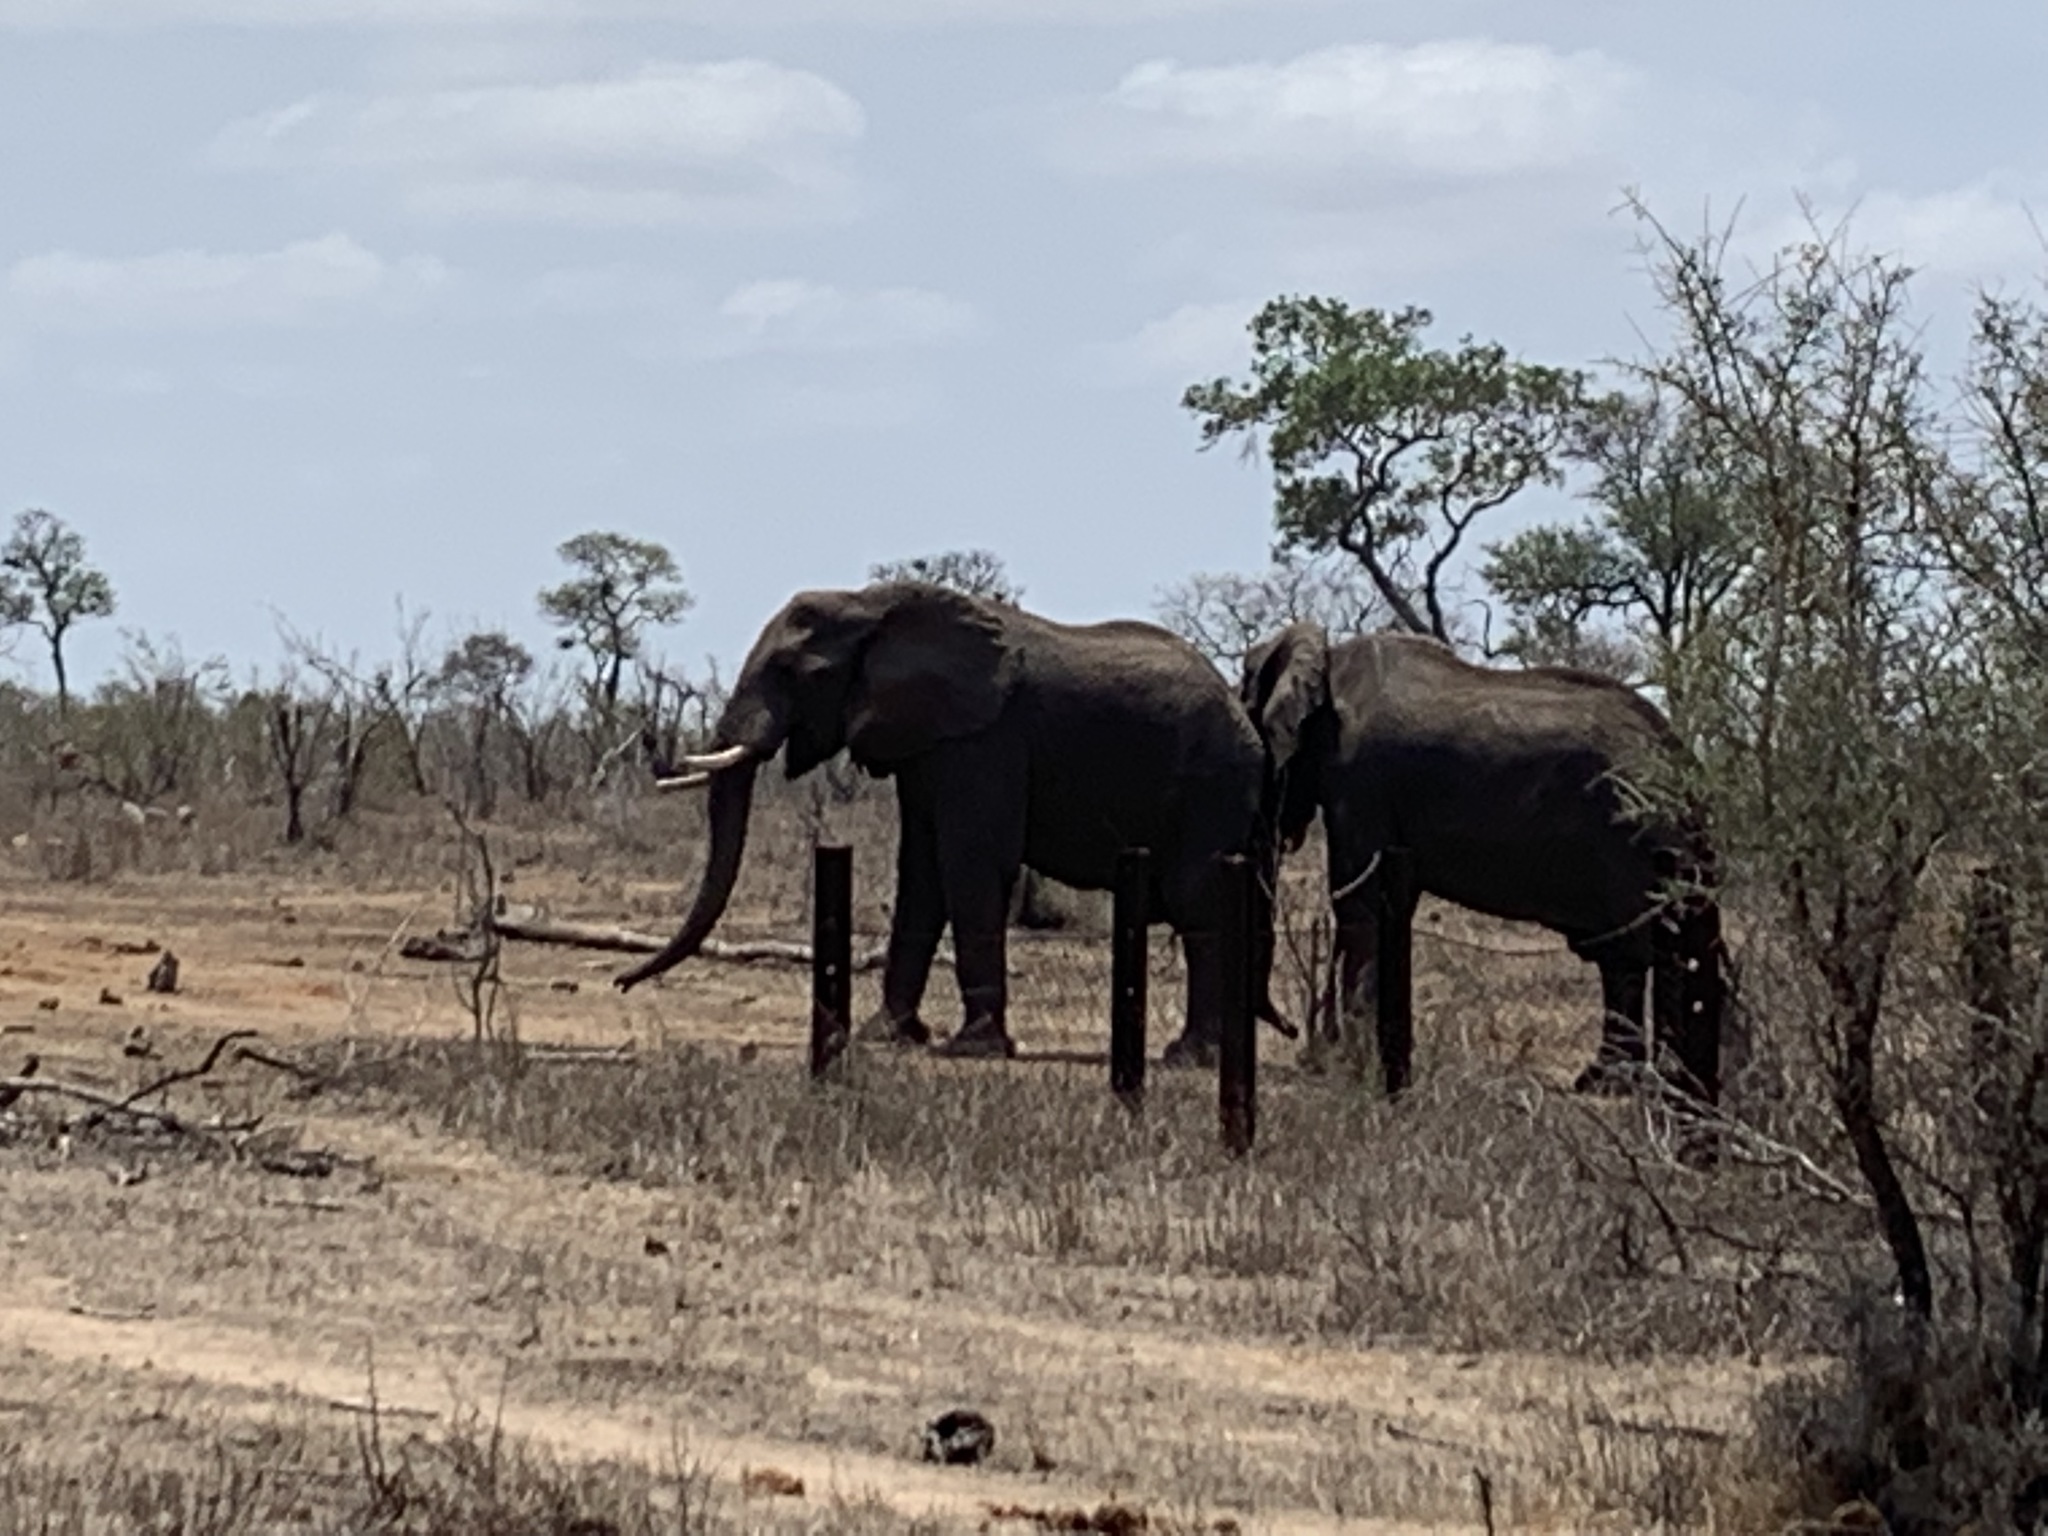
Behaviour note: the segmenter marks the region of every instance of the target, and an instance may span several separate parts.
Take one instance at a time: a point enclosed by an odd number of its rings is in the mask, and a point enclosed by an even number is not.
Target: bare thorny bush
[[[2037,483],[2048,470],[2048,337],[2039,312],[2005,299],[1982,300],[1960,415],[1944,409],[1908,311],[1909,271],[1827,230],[1739,275],[1725,234],[1683,243],[1643,215],[1672,342],[1633,367],[1644,383],[1680,405],[1711,460],[1748,563],[1711,616],[1653,662],[1692,760],[1668,792],[1709,808],[1723,859],[1723,892],[1752,932],[1742,978],[1755,1062],[1745,1120],[1767,1126],[1853,1196],[1888,1263],[1890,1282],[1875,1299],[1851,1287],[1848,1400],[1825,1458],[1843,1491],[1876,1496],[1897,1529],[2026,1515],[2044,1469],[2041,1286],[2048,1208],[2040,954],[2048,892],[2036,734],[2044,697],[2040,571],[2048,553]],[[1959,914],[1975,905],[1977,941],[1962,945]]]

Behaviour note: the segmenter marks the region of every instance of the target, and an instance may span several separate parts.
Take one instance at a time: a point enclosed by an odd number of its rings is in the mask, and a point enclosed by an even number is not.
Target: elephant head
[[[1299,620],[1247,651],[1239,696],[1268,748],[1270,812],[1281,844],[1288,851],[1298,850],[1317,811],[1321,786],[1320,756],[1333,746],[1337,722],[1332,704],[1328,639],[1321,626]]]
[[[699,890],[679,930],[661,951],[616,979],[621,990],[663,973],[695,953],[723,915],[742,864],[755,774],[761,764],[783,750],[787,777],[795,779],[847,748],[860,766],[881,774],[949,739],[983,731],[999,716],[1017,675],[1017,655],[999,615],[988,605],[935,586],[907,581],[848,591],[813,591],[796,594],[765,627],[742,667],[716,729],[711,750],[683,759],[682,774],[664,787],[708,787],[709,850]]]

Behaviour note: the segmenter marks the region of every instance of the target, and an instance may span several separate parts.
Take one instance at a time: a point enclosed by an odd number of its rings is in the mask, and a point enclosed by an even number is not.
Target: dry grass
[[[1546,937],[1428,908],[1417,939],[1420,1088],[1397,1107],[1343,1070],[1311,1076],[1265,1034],[1259,1152],[1239,1163],[1218,1151],[1213,1079],[1156,1071],[1143,1113],[1125,1113],[1086,1054],[1103,1050],[1109,966],[1092,924],[1014,940],[1014,1025],[1032,1061],[954,1064],[866,1049],[838,1082],[811,1086],[799,1065],[800,971],[696,965],[621,1005],[602,984],[611,962],[548,951],[507,951],[518,1038],[630,1043],[621,1060],[570,1060],[513,1044],[471,1046],[444,972],[390,962],[385,941],[407,912],[447,922],[457,850],[442,816],[365,816],[328,846],[280,857],[254,832],[232,878],[194,842],[145,846],[136,863],[80,882],[20,849],[8,877],[22,925],[1,995],[55,1066],[121,1086],[142,1072],[112,1051],[136,1015],[92,1012],[103,936],[142,927],[186,953],[195,991],[149,1016],[169,1054],[250,1022],[332,1074],[310,1102],[279,1074],[243,1068],[179,1091],[180,1108],[289,1124],[303,1143],[347,1154],[329,1179],[304,1185],[192,1146],[77,1125],[59,1147],[45,1100],[0,1114],[0,1176],[21,1242],[0,1231],[0,1287],[32,1360],[61,1373],[106,1356],[110,1402],[140,1403],[153,1369],[196,1383],[193,1401],[128,1440],[148,1457],[42,1436],[0,1469],[14,1509],[55,1530],[119,1528],[108,1510],[159,1510],[155,1529],[258,1529],[168,1513],[285,1497],[245,1468],[327,1466],[311,1528],[561,1530],[587,1515],[606,1529],[899,1529],[912,1518],[979,1526],[991,1503],[1052,1512],[1125,1500],[1159,1528],[1477,1521],[1482,1479],[1502,1525],[1749,1529],[1814,1507],[1791,1445],[1757,1440],[1756,1394],[1841,1340],[1841,1296],[1881,1288],[1865,1214],[1756,1148],[1709,1173],[1683,1165],[1657,1106],[1560,1093],[1595,1039],[1596,980]],[[513,895],[573,917],[660,926],[696,874],[696,811],[625,798],[552,823],[507,816],[490,831]],[[805,924],[807,850],[818,839],[855,844],[862,930],[884,930],[894,810],[886,798],[766,784],[732,928],[795,937]],[[284,1431],[238,1461],[247,1424],[206,1419],[237,1393],[358,1394],[370,1351],[396,1405],[442,1414],[404,1446],[414,1524],[374,1524],[348,1425]],[[965,1402],[1001,1426],[991,1470],[925,1475],[911,1458],[924,1419]],[[707,1524],[678,1527],[671,1426],[719,1473]],[[469,1402],[506,1403],[497,1483],[474,1476],[490,1430],[435,1397],[456,1376]],[[1153,1044],[1179,1026],[1179,962],[1163,934],[1154,941]],[[747,1466],[791,1467],[810,1490],[800,1510],[740,1498]],[[1832,1155],[1769,1076],[1794,1070],[1763,1053],[1772,1133]],[[1283,1005],[1300,1017],[1309,977],[1283,971]],[[939,974],[929,1016],[950,1023],[951,979]],[[29,1010],[50,989],[68,999],[55,1015]],[[1289,876],[1313,885],[1314,849]]]

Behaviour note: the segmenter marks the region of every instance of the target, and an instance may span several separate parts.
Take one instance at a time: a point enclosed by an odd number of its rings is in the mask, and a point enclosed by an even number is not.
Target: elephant
[[[1677,881],[1702,894],[1712,888],[1713,854],[1697,811],[1631,813],[1629,775],[1679,747],[1663,712],[1633,689],[1609,677],[1562,667],[1498,669],[1471,664],[1435,638],[1389,631],[1332,643],[1320,626],[1298,621],[1249,649],[1240,694],[1268,747],[1277,836],[1284,851],[1297,850],[1319,812],[1324,823],[1343,1001],[1369,1004],[1377,981],[1378,854],[1391,845],[1411,850],[1414,889],[1479,912],[1542,925],[1564,936],[1573,954],[1599,967],[1604,1007],[1601,1047],[1575,1085],[1583,1090],[1613,1086],[1648,1057],[1644,1015],[1656,928]],[[1382,1045],[1382,1069],[1395,1092],[1401,1070]],[[1683,1040],[1675,1042],[1689,1072],[1696,1069]]]
[[[897,581],[857,589],[801,591],[767,622],[738,675],[707,751],[682,760],[687,782],[708,790],[709,848],[702,880],[682,925],[663,949],[615,979],[622,990],[661,974],[696,952],[724,912],[741,866],[756,770],[781,749],[792,780],[845,751],[865,771],[894,779],[899,812],[895,898],[875,1029],[903,1045],[932,1043],[919,1009],[942,931],[950,920],[964,1021],[940,1051],[966,1057],[1015,1055],[1007,1024],[1007,914],[1021,867],[1086,890],[1110,888],[1121,848],[1149,849],[1150,917],[1170,923],[1182,941],[1187,975],[1186,1024],[1164,1054],[1170,1064],[1213,1061],[1220,1031],[1219,858],[1240,854],[1271,870],[1264,746],[1228,681],[1194,648],[1162,628],[1131,620],[1072,626],[925,582]],[[1255,901],[1251,965],[1258,1012],[1284,1029],[1266,988],[1272,960],[1270,901]]]

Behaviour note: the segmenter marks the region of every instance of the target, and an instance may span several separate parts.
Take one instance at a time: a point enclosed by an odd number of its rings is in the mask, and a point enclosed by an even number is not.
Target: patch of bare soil
[[[1012,1513],[1138,1509],[1187,1528],[1420,1530],[1477,1523],[1483,1485],[1507,1520],[1569,1524],[1616,1519],[1587,1488],[1653,1482],[1673,1448],[1739,1439],[1756,1390],[1785,1367],[1685,1359],[1618,1366],[1530,1353],[1447,1355],[1398,1344],[1340,1345],[1284,1321],[1300,1290],[1274,1274],[1243,1337],[1191,1325],[1199,1296],[1231,1281],[1171,1269],[993,1258],[880,1176],[837,1190],[732,1191],[686,1183],[643,1188],[544,1158],[507,1157],[402,1113],[303,1100],[292,1077],[244,1063],[179,1090],[187,1114],[265,1123],[280,1145],[334,1151],[318,1177],[294,1178],[176,1144],[41,1137],[19,1103],[0,1151],[0,1338],[10,1380],[55,1382],[92,1366],[97,1402],[161,1400],[167,1382],[219,1407],[260,1394],[333,1414],[448,1420],[465,1405],[566,1456],[659,1460],[684,1447],[742,1496],[749,1474],[773,1468],[804,1492],[753,1495],[826,1507],[858,1502],[961,1529]],[[397,959],[397,938],[446,918],[432,893],[325,891],[278,881],[184,878],[90,888],[8,885],[0,937],[0,1075],[33,1053],[43,1073],[122,1094],[237,1027],[286,1054],[342,1038],[458,1037],[470,1028],[444,968]],[[522,1039],[587,1045],[692,1040],[722,1052],[796,1057],[807,979],[798,967],[694,965],[622,1001],[607,983],[618,957],[515,948],[506,960]],[[1478,1008],[1465,970],[1427,969],[1420,986],[1444,1051],[1483,1035],[1496,1054],[1570,1068],[1591,1038],[1591,981],[1525,934],[1476,934],[1528,974],[1508,1007]],[[1018,942],[1019,1037],[1036,1049],[1100,1052],[1107,978],[1098,947],[1037,936]],[[918,1461],[921,1426],[956,1405],[985,1412],[998,1428],[994,1455],[977,1468]],[[156,945],[177,951],[186,984],[170,998],[143,990]],[[1160,945],[1154,1043],[1179,1009],[1175,968]]]

